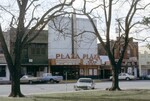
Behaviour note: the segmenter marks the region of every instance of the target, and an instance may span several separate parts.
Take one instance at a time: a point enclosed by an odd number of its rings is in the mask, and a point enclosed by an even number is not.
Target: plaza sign
[[[91,55],[87,54],[82,54],[82,56],[80,56],[77,54],[65,54],[67,55],[61,54],[56,54],[56,59],[91,59],[100,60],[100,57],[96,54],[89,54]]]
[[[88,55],[89,54],[84,54],[81,56],[80,57],[77,53],[76,55],[70,54],[71,55],[67,54],[66,55],[60,54],[56,54],[56,59],[50,59],[51,66],[52,65],[100,65],[101,64],[101,60],[99,56],[97,55],[92,55],[94,54]]]

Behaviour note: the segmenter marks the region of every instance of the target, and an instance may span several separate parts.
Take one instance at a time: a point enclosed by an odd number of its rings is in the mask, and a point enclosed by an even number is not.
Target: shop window
[[[0,42],[0,54],[4,53],[3,52],[3,50]]]
[[[89,75],[93,75],[93,70],[91,69],[89,69]]]
[[[97,69],[89,69],[89,75],[95,75],[93,76],[98,75],[97,71],[98,73]]]
[[[148,69],[148,76],[150,73],[150,69]]]
[[[150,62],[148,60],[147,65],[150,65]]]
[[[0,66],[0,77],[6,77],[6,67],[4,66]]]
[[[84,69],[80,69],[80,75],[84,75]]]
[[[95,75],[99,74],[97,73],[97,69],[94,69],[94,75]]]
[[[3,51],[0,47],[0,54],[3,54]]]
[[[40,67],[40,69],[39,67],[40,71],[44,71],[44,67]]]

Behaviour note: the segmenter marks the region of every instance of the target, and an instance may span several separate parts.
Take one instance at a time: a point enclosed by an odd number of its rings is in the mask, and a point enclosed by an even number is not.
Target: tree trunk
[[[11,84],[12,82],[11,87],[11,92],[9,96],[10,97],[26,97],[21,93],[20,84],[20,75],[19,77],[20,73],[20,67],[15,66],[11,72]]]
[[[107,90],[113,91],[116,90],[121,90],[119,86],[119,81],[118,77],[119,71],[119,67],[118,66],[116,67],[112,67],[112,77],[113,75],[112,83],[112,87]]]

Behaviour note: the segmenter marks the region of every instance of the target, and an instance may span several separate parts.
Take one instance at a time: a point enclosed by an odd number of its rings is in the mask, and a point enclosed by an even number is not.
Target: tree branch
[[[24,37],[22,41],[22,44],[26,45],[25,44],[32,41],[39,33],[38,32],[36,36],[36,34],[34,35],[29,39],[28,40],[29,36],[27,36],[33,34],[35,30],[39,27],[40,27],[39,30],[39,32],[43,29],[48,22],[57,16],[61,16],[63,14],[54,15],[57,13],[61,11],[65,6],[69,6],[73,4],[72,3],[76,0],[72,0],[70,3],[66,3],[66,0],[61,4],[59,4],[53,7],[46,12],[40,19],[35,26],[32,27],[29,31]],[[50,16],[47,15],[51,12],[53,12]],[[57,9],[59,9],[54,12],[53,11],[54,10]],[[47,21],[45,17],[48,16]]]

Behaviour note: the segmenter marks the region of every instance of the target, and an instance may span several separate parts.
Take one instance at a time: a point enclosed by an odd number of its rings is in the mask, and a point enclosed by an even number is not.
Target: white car
[[[120,73],[118,77],[119,80],[131,80],[135,79],[135,76],[131,75],[127,73]],[[112,80],[112,76],[110,76],[110,80]]]
[[[20,78],[20,83],[27,83],[31,84],[37,82],[41,82],[41,78],[39,77],[35,77],[31,75],[25,75]]]
[[[79,90],[84,90],[95,89],[95,84],[93,80],[94,79],[88,78],[79,78],[77,82],[74,86],[74,88],[76,91]]]

